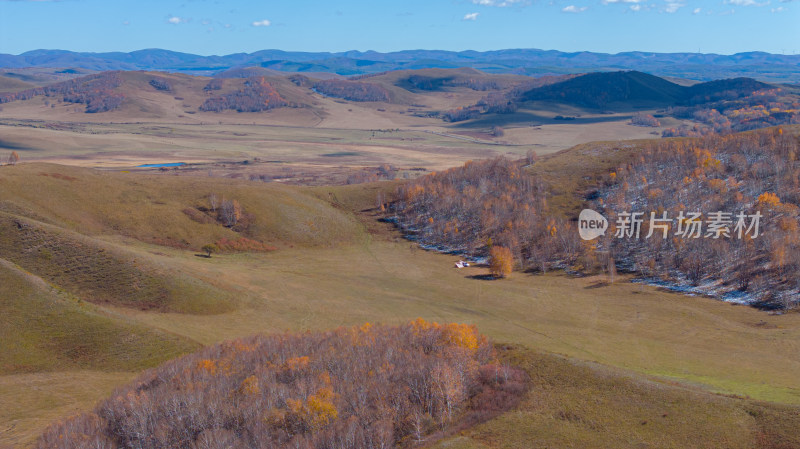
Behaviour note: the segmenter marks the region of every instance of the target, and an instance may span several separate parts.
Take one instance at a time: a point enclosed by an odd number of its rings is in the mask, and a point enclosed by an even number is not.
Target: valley
[[[39,68],[35,80],[0,76],[0,284],[0,399],[0,447],[34,447],[45,430],[92,412],[118,389],[225,344],[244,344],[254,335],[317,336],[314,332],[367,333],[363,324],[406,326],[415,321],[472,324],[494,344],[498,364],[525,371],[530,387],[511,410],[499,409],[453,433],[429,424],[431,441],[404,442],[415,447],[716,447],[797,448],[800,398],[800,315],[792,300],[759,308],[725,302],[715,297],[685,295],[642,283],[643,263],[629,269],[628,261],[666,249],[626,248],[608,262],[609,241],[578,242],[575,220],[581,208],[644,204],[657,209],[669,184],[657,176],[670,170],[697,181],[693,191],[685,181],[682,202],[712,200],[700,187],[715,186],[718,204],[770,205],[785,255],[748,266],[764,287],[792,291],[798,266],[792,250],[796,246],[798,99],[796,87],[737,81],[676,83],[634,71],[539,79],[467,69],[402,70],[347,78],[253,68],[215,77],[159,72],[58,73]],[[483,260],[493,245],[512,247],[514,271],[506,279],[494,279]],[[292,399],[276,409],[303,421],[308,435],[318,424]],[[331,401],[324,372],[307,401]],[[276,380],[295,368],[274,364]],[[471,257],[479,262],[458,270],[453,263]],[[219,358],[201,366],[215,376]],[[707,114],[718,106],[729,122]],[[463,252],[424,250],[425,244]]]

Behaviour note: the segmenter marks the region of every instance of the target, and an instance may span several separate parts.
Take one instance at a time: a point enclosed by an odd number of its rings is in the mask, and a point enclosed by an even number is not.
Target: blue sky
[[[407,49],[488,50],[511,48],[533,48],[614,53],[624,51],[731,53],[755,50],[790,54],[800,53],[800,0],[397,0],[283,1],[159,0],[0,0],[0,53],[18,54],[32,49],[58,49],[99,52],[161,48],[205,55],[250,52],[265,49],[312,51],[372,50],[391,51]]]

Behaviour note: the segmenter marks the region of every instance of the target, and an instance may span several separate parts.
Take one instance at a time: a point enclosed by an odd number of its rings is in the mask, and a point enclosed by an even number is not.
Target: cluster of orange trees
[[[722,91],[710,96],[701,96],[694,99],[693,105],[668,108],[667,113],[678,118],[690,119],[703,124],[691,126],[685,125],[668,129],[663,132],[663,137],[692,137],[751,130],[774,126],[800,123],[800,96],[790,91],[779,88],[763,88],[752,91],[748,90],[741,91],[731,90]]]
[[[219,96],[209,98],[200,106],[200,110],[207,111],[220,112],[226,110],[234,110],[238,112],[257,112],[264,111],[285,106],[288,104],[281,96],[275,88],[263,77],[252,77],[245,80],[244,87],[234,92]]]
[[[251,337],[217,345],[170,362],[141,376],[135,383],[116,392],[91,412],[52,425],[37,443],[40,448],[283,448],[389,448],[421,441],[430,433],[440,432],[465,413],[470,399],[480,396],[483,384],[507,397],[520,396],[526,382],[521,373],[492,364],[493,348],[474,326],[455,324],[441,325],[420,320],[398,327],[367,325],[324,332]],[[492,403],[484,398],[481,402],[490,409]]]

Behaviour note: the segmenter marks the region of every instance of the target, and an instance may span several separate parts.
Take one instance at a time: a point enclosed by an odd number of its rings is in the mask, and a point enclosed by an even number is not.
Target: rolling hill
[[[519,97],[519,101],[549,101],[593,108],[599,108],[619,106],[652,106],[661,107],[687,104],[691,102],[698,103],[705,103],[721,99],[727,94],[732,94],[737,97],[749,95],[759,90],[773,88],[773,86],[748,78],[741,78],[711,81],[690,86],[682,86],[653,75],[635,71],[590,73],[564,81],[533,89],[523,93]]]
[[[108,313],[71,295],[64,292],[7,260],[0,258],[0,338],[3,349],[0,353],[0,375],[71,369],[95,369],[112,371],[141,370],[196,349],[200,346],[191,340],[137,324],[120,316]]]
[[[0,167],[0,212],[17,215],[88,236],[124,236],[144,242],[179,248],[199,250],[202,245],[224,239],[233,240],[244,237],[280,247],[292,245],[313,246],[326,246],[357,241],[361,238],[362,229],[356,220],[325,202],[288,187],[277,184],[250,183],[244,180],[217,178],[172,177],[114,172],[106,173],[83,168],[36,163]],[[211,198],[212,194],[221,202],[225,200],[238,200],[242,217],[236,226],[224,226],[212,210]]]

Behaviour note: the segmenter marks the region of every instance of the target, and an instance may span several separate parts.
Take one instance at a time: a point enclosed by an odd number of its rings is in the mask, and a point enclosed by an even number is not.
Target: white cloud
[[[771,2],[768,0],[764,2],[760,3],[754,0],[725,0],[725,3],[728,4],[738,6],[763,6],[767,5]]]
[[[573,13],[580,13],[586,10],[588,8],[586,7],[577,7],[574,5],[570,5],[565,7],[562,9],[562,12]]]
[[[464,16],[462,20],[467,21],[475,21],[477,18],[479,14],[480,13],[474,12],[476,13],[469,13],[465,15]]]
[[[629,7],[630,10],[635,11],[637,12],[641,10],[641,5],[637,4],[634,4]]]
[[[772,8],[771,11],[773,13],[779,13],[787,10],[785,8],[781,6],[782,7]]]
[[[608,5],[606,4],[623,3],[631,3],[635,4],[640,3],[644,0],[602,0],[602,3]]]
[[[677,12],[680,8],[685,6],[685,4],[676,2],[668,2],[665,8],[664,9],[665,12],[669,13],[673,13]]]
[[[166,21],[171,24],[175,24],[186,23],[187,21],[187,19],[179,17],[173,16]]]
[[[693,10],[693,14],[695,15],[700,13],[701,12],[701,8],[698,7]]]
[[[529,0],[472,0],[472,3],[475,4],[484,6],[505,7],[512,6],[516,4],[525,5],[529,3]]]
[[[269,20],[265,19],[261,20],[252,22],[252,26],[257,27],[267,27],[271,25],[271,23]]]

